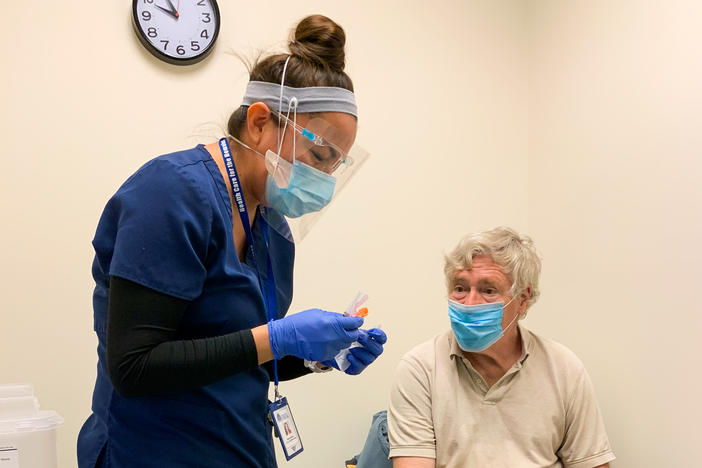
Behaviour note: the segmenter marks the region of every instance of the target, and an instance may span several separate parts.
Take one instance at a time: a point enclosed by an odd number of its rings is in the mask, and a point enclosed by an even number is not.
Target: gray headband
[[[340,112],[350,114],[357,117],[357,108],[354,93],[344,88],[332,87],[312,87],[298,88],[283,86],[283,93],[282,97],[283,109],[279,109],[281,85],[275,83],[255,81],[249,81],[241,106],[249,106],[256,102],[264,102],[274,110],[280,112],[286,112],[293,97],[297,99],[297,113],[326,112]]]

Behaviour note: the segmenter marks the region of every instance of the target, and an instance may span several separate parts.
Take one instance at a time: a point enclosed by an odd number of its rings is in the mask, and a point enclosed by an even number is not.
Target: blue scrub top
[[[258,274],[265,283],[268,254],[271,259],[277,290],[278,318],[284,316],[291,302],[294,255],[294,245],[270,228],[267,250],[258,216],[252,227],[255,241],[257,267],[248,249],[246,264],[239,261],[233,240],[231,204],[224,180],[215,162],[203,146],[158,157],[147,163],[125,182],[107,204],[99,222],[93,243],[95,254],[92,270],[96,285],[93,296],[94,328],[98,337],[98,365],[91,414],[78,437],[78,460],[80,468],[93,467],[104,447],[104,467],[276,467],[276,463],[267,411],[269,375],[262,367],[232,376],[203,387],[156,396],[125,398],[116,393],[108,377],[106,363],[106,331],[109,276],[118,276],[166,294],[190,301],[180,329],[181,339],[193,339],[217,336],[258,326],[267,322]],[[272,211],[267,217],[277,216],[284,225],[284,219]]]

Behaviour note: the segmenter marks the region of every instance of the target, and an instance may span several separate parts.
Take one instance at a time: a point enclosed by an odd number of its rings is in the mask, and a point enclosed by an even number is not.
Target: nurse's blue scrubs
[[[270,228],[267,252],[262,230],[263,222],[257,217],[253,225],[256,267],[249,251],[245,264],[239,261],[233,240],[231,203],[224,181],[216,163],[202,145],[192,149],[159,157],[149,162],[132,175],[109,201],[99,222],[93,243],[96,253],[92,270],[96,285],[93,298],[95,330],[99,339],[97,378],[93,396],[92,413],[83,426],[78,437],[78,463],[80,468],[95,467],[100,456],[100,465],[113,468],[130,467],[276,467],[270,426],[267,420],[267,400],[270,377],[264,368],[243,372],[203,387],[156,396],[124,398],[115,391],[108,377],[106,362],[106,323],[109,276],[117,276],[169,295],[191,301],[180,329],[181,339],[196,339],[217,336],[266,324],[266,312],[257,274],[265,282],[268,254],[271,260],[277,289],[278,318],[284,316],[291,302],[294,253],[294,245]]]

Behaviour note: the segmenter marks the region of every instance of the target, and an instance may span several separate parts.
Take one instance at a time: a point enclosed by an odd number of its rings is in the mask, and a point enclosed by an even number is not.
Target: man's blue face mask
[[[459,346],[463,350],[469,352],[480,352],[490,347],[502,337],[504,333],[515,321],[519,315],[517,315],[503,331],[502,327],[503,309],[515,299],[513,298],[506,304],[500,302],[472,305],[465,305],[448,299],[448,307],[451,326]]]

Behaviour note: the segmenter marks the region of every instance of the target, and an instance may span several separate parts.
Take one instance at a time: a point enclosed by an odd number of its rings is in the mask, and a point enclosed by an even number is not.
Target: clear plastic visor
[[[354,144],[349,152],[347,158],[353,158],[353,164],[348,166],[343,164],[332,174],[336,179],[334,194],[330,203],[320,211],[309,213],[297,218],[289,218],[287,219],[291,232],[292,240],[299,242],[308,234],[313,227],[333,204],[340,194],[343,189],[366,161],[369,156],[368,152],[357,144]]]
[[[336,179],[333,197],[330,203],[320,211],[308,213],[302,216],[294,218],[282,217],[273,215],[267,218],[270,226],[292,242],[300,242],[329,208],[347,184],[368,158],[369,153],[357,144],[353,144],[349,151],[345,152],[333,141],[343,141],[343,133],[323,118],[314,116],[302,124],[296,121],[295,116],[290,118],[279,112],[272,112],[271,117],[279,126],[280,133],[278,147],[278,155],[293,164],[297,161],[332,176]],[[280,167],[270,168],[274,179],[283,187],[286,183]]]
[[[355,162],[354,158],[342,149],[336,142],[343,141],[344,136],[340,130],[336,128],[326,120],[320,117],[312,117],[302,125],[294,118],[290,118],[281,113],[271,112],[271,118],[279,127],[278,152],[280,156],[293,163],[297,160],[322,172],[335,176],[353,166]]]

